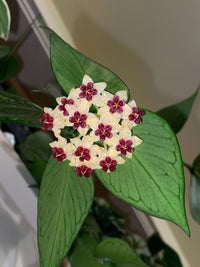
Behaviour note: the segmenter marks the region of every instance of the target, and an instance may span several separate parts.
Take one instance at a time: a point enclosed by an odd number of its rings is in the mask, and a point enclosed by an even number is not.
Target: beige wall
[[[131,93],[138,105],[154,111],[182,100],[192,94],[196,88],[200,80],[200,0],[171,0],[167,1],[157,0],[61,0],[36,1],[37,5],[48,6],[48,11],[42,7],[41,11],[50,25],[62,35],[64,39],[74,45],[82,52],[110,68],[124,80],[131,90]],[[189,120],[179,136],[183,157],[186,162],[191,163],[194,158],[200,151],[199,139],[200,133],[200,96],[198,96]],[[184,252],[192,267],[198,267],[200,259],[199,251],[200,235],[200,227],[190,217],[188,211],[189,222],[192,235],[191,240],[174,225],[170,228],[180,242],[180,248],[186,247]],[[186,170],[187,189],[189,185],[189,177]],[[188,188],[185,196],[188,197]],[[163,234],[167,239],[167,234]],[[189,266],[185,262],[184,266]]]

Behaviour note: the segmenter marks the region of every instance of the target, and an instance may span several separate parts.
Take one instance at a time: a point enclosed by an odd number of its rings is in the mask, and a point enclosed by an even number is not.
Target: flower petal
[[[84,75],[82,82],[83,85],[86,85],[91,82],[92,84],[93,82],[93,81],[90,76],[86,75]]]
[[[106,87],[108,85],[104,82],[100,82],[98,83],[94,83],[94,88],[97,89],[99,95]]]
[[[122,91],[118,91],[116,94],[116,96],[119,96],[120,100],[128,101],[127,100],[127,91],[125,90],[120,90]]]
[[[71,90],[69,94],[68,99],[72,99],[76,101],[78,98],[79,100],[79,95],[81,92],[81,90],[79,88],[75,89],[74,88],[72,89]]]
[[[89,129],[87,126],[84,128],[78,127],[78,129],[77,129],[79,133],[83,136],[85,136],[87,133]]]
[[[136,102],[133,100],[128,103],[128,104],[131,108],[136,107]]]
[[[136,136],[133,136],[129,139],[133,142],[132,146],[135,147],[141,144],[143,140]]]
[[[104,101],[103,97],[97,94],[98,95],[94,95],[92,98],[91,103],[98,107],[100,107],[104,105]]]
[[[89,113],[87,117],[86,123],[91,127],[89,128],[92,128],[94,130],[98,128],[99,120],[94,114]]]

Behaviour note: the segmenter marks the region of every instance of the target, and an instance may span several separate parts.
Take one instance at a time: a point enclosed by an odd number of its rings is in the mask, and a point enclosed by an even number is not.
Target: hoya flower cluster
[[[43,124],[43,129],[51,129],[58,140],[51,143],[52,151],[52,157],[57,159],[58,163],[68,159],[70,165],[76,167],[75,171],[79,177],[84,176],[88,178],[94,169],[102,169],[103,172],[114,172],[118,164],[123,164],[125,161],[124,157],[131,158],[135,147],[143,141],[136,136],[132,136],[131,128],[141,123],[141,117],[145,113],[137,109],[134,99],[126,105],[127,98],[127,94],[126,90],[118,92],[114,95],[104,90],[107,86],[105,82],[94,83],[88,75],[84,75],[82,83],[78,88],[71,90],[68,97],[60,97],[56,99],[58,104],[55,109],[48,108],[44,108],[44,114],[42,119],[40,120]],[[66,126],[71,127],[78,132],[78,137],[71,138],[67,139],[61,136],[61,132]]]

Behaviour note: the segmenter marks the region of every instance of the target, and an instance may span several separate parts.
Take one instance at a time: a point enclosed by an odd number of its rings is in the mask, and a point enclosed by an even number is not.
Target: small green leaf
[[[193,163],[193,170],[195,175],[200,179],[200,153],[196,158]]]
[[[175,251],[168,246],[166,245],[163,256],[163,260],[167,265],[169,267],[183,267],[182,263],[181,262],[179,257]]]
[[[139,257],[133,250],[129,245],[128,243],[123,240],[118,238],[111,237],[105,239],[100,243],[99,243],[95,249],[94,255],[99,258],[106,258],[117,264],[123,263],[126,264],[132,264],[129,266],[138,267],[143,267],[147,266]]]
[[[2,59],[6,57],[9,53],[10,52],[10,48],[7,46],[0,46],[0,59]]]
[[[101,267],[100,260],[94,256],[94,250],[97,244],[89,235],[83,232],[79,234],[76,241],[69,259],[72,267]]]
[[[79,178],[75,172],[74,168],[70,167],[67,160],[58,164],[56,159],[51,158],[48,163],[42,179],[39,196],[38,217],[38,240],[40,256],[40,261],[41,267],[58,267],[66,255],[83,223],[88,213],[93,200],[94,188],[92,177],[88,179],[84,178]]]
[[[40,158],[44,161],[48,161],[49,158],[51,154],[51,149],[49,145],[53,140],[52,139],[48,134],[42,131],[38,131],[28,136],[25,141],[18,146],[19,151],[20,155],[21,156],[26,159],[26,161],[33,162],[36,157]]]
[[[197,175],[191,173],[191,177],[190,192],[190,211],[193,218],[196,222],[200,224],[200,178],[196,176]]]
[[[67,139],[73,138],[78,136],[79,134],[80,133],[76,130],[75,130],[71,127],[65,126],[61,131],[61,136]]]
[[[6,59],[5,61],[3,58],[0,62],[0,83],[7,81],[8,81],[12,78],[16,76],[18,72],[18,64],[16,60],[13,56],[10,56],[7,61]]]
[[[17,123],[35,127],[42,127],[42,125],[39,121],[43,114],[43,110],[41,107],[30,101],[15,95],[0,91],[0,121],[3,121]]]
[[[158,233],[156,233],[152,235],[148,240],[148,247],[153,256],[160,252],[162,250],[164,250],[165,246],[165,244],[160,237]]]
[[[49,145],[53,140],[52,139],[48,134],[42,131],[38,131],[28,136],[24,142],[20,144],[17,148],[21,158],[26,165],[29,170],[37,183],[38,187],[39,187],[42,176],[46,166],[46,164],[51,154],[51,149]]]
[[[59,84],[67,96],[71,89],[79,87],[82,83],[82,81],[84,74],[88,75],[96,82],[106,82],[107,86],[106,90],[114,94],[118,91],[123,90],[127,90],[127,92],[129,97],[129,90],[126,85],[122,82],[120,78],[113,73],[111,71],[90,59],[85,56],[74,49],[55,34],[55,33],[51,32],[51,63],[54,74]]]
[[[47,94],[54,97],[54,98],[61,97],[62,95],[61,93],[55,85],[51,83],[48,83],[44,88],[40,89],[35,89],[31,91],[35,92],[39,92],[42,93]]]
[[[182,266],[181,262],[177,253],[165,243],[163,242],[158,233],[153,234],[148,240],[148,246],[153,256],[157,254],[162,251],[164,251],[162,261],[159,263],[162,263],[162,266],[173,267],[182,267]]]
[[[192,96],[181,102],[171,106],[165,108],[158,111],[157,114],[165,119],[171,126],[174,132],[177,133],[180,131],[187,120],[193,105],[195,99],[199,91],[199,86],[196,91]]]
[[[141,210],[154,216],[170,220],[177,224],[189,235],[189,230],[185,213],[184,202],[184,188],[185,190],[183,167],[179,146],[175,135],[166,121],[152,112],[146,110],[142,123],[133,128],[133,134],[137,136],[143,140],[142,144],[135,148],[132,159],[126,159],[126,164],[118,165],[115,173],[104,173],[100,170],[96,171],[97,176],[107,189],[116,196],[124,201]]]
[[[0,0],[0,37],[4,39],[6,41],[7,41],[9,33],[10,27],[10,20],[11,22],[10,12],[9,8],[5,0]]]
[[[44,171],[46,167],[46,161],[45,161],[40,158],[36,157],[30,166],[29,170],[30,170],[31,173],[37,184],[38,189],[40,186],[41,181]]]
[[[97,222],[92,214],[88,214],[88,215],[82,227],[82,230],[86,232],[97,242],[101,241],[103,237],[103,233]]]

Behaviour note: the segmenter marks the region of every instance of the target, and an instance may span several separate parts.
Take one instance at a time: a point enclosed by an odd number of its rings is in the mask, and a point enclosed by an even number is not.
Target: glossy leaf
[[[111,72],[111,71],[90,59],[85,56],[74,49],[55,34],[55,33],[51,32],[51,63],[54,74],[59,84],[65,93],[68,95],[70,90],[78,87],[82,84],[82,80],[84,75],[85,74],[89,75],[95,82],[107,82],[107,88],[105,89],[114,94],[118,91],[123,90],[127,90],[129,96],[129,90],[126,85],[122,82],[120,78]]]
[[[0,46],[0,59],[1,59],[5,57],[9,54],[10,50],[10,48],[6,46]]]
[[[174,132],[177,133],[181,130],[187,120],[190,113],[195,99],[199,91],[199,86],[196,91],[193,95],[181,102],[176,104],[162,109],[157,112],[157,114],[166,120],[171,126]]]
[[[6,41],[8,38],[10,27],[10,20],[11,22],[10,12],[9,8],[5,0],[0,0],[0,37],[4,39]]]
[[[15,95],[7,93],[7,92],[0,91],[0,121],[3,121],[17,123],[29,126],[38,127],[42,127],[42,125],[39,121],[43,114],[43,110],[41,107],[30,101]]]
[[[172,221],[177,224],[189,235],[189,230],[185,213],[184,202],[184,178],[182,160],[178,143],[175,135],[166,121],[161,118],[154,113],[146,110],[141,124],[133,128],[133,134],[141,138],[144,141],[137,147],[136,147],[131,160],[127,158],[125,164],[117,166],[116,172],[112,173],[104,173],[100,170],[96,172],[97,176],[107,189],[116,196],[124,201],[141,210],[152,215]]]
[[[66,255],[83,223],[89,211],[93,199],[94,189],[92,177],[88,178],[79,178],[75,172],[74,168],[70,167],[67,160],[59,164],[56,159],[51,158],[48,163],[42,179],[39,196],[38,217],[38,240],[40,256],[40,261],[41,267],[58,267]]]
[[[7,59],[9,60],[4,61],[3,58],[0,62],[0,83],[8,81],[12,78],[16,76],[18,72],[18,64],[16,60],[13,56],[11,56]]]
[[[74,246],[73,245],[73,250],[71,254],[69,259],[71,264],[71,267],[90,267],[88,266],[95,267],[100,267],[102,266],[99,259],[94,256],[94,250],[97,244],[94,240],[94,239],[89,236],[89,234],[82,232],[84,233],[79,234]]]
[[[129,245],[128,243],[121,239],[112,237],[110,237],[105,239],[100,243],[99,243],[95,249],[95,256],[99,258],[106,258],[118,264],[129,264],[129,266],[138,267],[143,267],[147,266],[139,257],[133,250]]]

